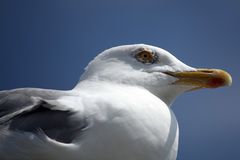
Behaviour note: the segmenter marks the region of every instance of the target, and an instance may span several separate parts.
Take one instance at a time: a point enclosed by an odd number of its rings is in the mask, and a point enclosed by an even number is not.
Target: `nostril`
[[[213,71],[208,70],[204,70],[200,72],[209,73],[213,73]]]

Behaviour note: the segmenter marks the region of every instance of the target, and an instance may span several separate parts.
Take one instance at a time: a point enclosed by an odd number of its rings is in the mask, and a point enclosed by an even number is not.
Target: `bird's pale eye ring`
[[[156,56],[153,52],[145,50],[144,50],[142,51],[141,51],[135,55],[136,59],[139,61],[143,63],[146,63],[151,64],[155,62],[157,57]]]

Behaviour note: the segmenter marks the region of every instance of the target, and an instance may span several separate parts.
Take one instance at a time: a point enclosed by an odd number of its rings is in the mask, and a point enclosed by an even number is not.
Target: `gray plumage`
[[[18,131],[27,132],[35,134],[42,133],[46,134],[50,138],[60,142],[67,143],[71,143],[78,134],[79,137],[81,130],[87,127],[87,120],[83,118],[79,119],[74,118],[74,111],[70,110],[61,110],[61,105],[56,107],[54,103],[57,99],[63,96],[68,96],[68,93],[63,91],[48,90],[38,89],[19,89],[15,90],[4,91],[0,92],[0,122],[1,128],[8,128],[9,131]],[[47,102],[51,100],[51,103]]]

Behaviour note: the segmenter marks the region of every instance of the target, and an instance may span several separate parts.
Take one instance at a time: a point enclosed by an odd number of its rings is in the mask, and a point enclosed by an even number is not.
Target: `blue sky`
[[[88,62],[100,52],[111,47],[124,44],[143,43],[154,45],[166,49],[188,65],[195,67],[221,68],[230,72],[234,78],[232,87],[213,90],[208,89],[187,93],[178,98],[172,107],[178,119],[180,127],[180,140],[178,160],[213,160],[240,159],[239,149],[240,137],[240,107],[238,103],[239,97],[240,40],[240,1],[236,0],[180,0],[100,0],[40,0],[0,0],[0,71],[1,75],[0,90],[24,87],[36,87],[58,89],[70,89],[75,85]]]

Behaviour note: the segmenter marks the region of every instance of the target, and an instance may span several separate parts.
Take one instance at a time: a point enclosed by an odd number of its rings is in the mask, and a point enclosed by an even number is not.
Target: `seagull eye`
[[[151,63],[151,64],[155,62],[157,58],[155,54],[149,51],[143,50],[145,51],[142,51],[136,54],[136,56],[135,56],[137,60],[143,63]]]

